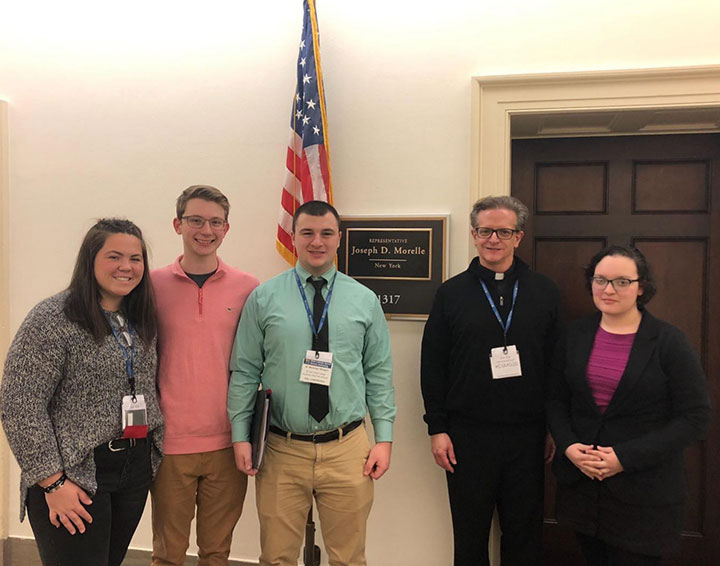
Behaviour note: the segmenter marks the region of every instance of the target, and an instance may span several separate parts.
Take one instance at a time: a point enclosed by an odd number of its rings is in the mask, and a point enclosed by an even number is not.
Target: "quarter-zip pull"
[[[504,305],[504,297],[501,295],[499,298],[499,303],[502,308]]]
[[[202,288],[198,288],[198,303],[199,315],[203,315],[203,292]]]

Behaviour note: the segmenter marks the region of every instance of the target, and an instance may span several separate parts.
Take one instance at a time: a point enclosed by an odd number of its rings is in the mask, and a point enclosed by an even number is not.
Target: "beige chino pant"
[[[247,486],[247,476],[236,469],[232,448],[196,454],[165,455],[151,488],[152,503],[153,548],[152,566],[183,566],[189,542],[190,528],[197,507],[197,542],[199,549],[199,566],[227,566],[233,530],[241,514]]]
[[[373,501],[373,480],[368,476],[363,476],[363,469],[370,450],[369,442],[364,427],[359,427],[339,440],[319,444],[289,439],[273,433],[269,436],[263,468],[256,477],[256,498],[261,531],[260,566],[296,566],[303,541],[307,516],[315,491],[315,500],[326,551],[331,566],[362,566],[366,565],[365,554],[366,524]]]

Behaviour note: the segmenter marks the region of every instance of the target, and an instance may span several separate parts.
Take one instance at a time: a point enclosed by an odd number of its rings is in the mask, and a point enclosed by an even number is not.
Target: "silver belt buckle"
[[[112,443],[116,440],[128,440],[129,442],[129,446],[130,448],[135,446],[136,444],[136,439],[134,438],[131,438],[127,439],[111,439],[108,443],[108,447],[111,452],[119,452],[127,449],[127,447],[119,448],[113,448]]]

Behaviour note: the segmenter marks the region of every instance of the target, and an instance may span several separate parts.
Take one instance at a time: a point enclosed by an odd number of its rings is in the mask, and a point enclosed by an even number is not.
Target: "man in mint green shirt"
[[[306,517],[314,495],[330,565],[365,564],[364,555],[366,524],[373,498],[373,483],[389,469],[395,407],[389,332],[380,304],[371,290],[336,270],[334,263],[341,237],[338,214],[331,204],[312,200],[298,208],[293,218],[293,240],[298,256],[298,265],[254,289],[244,306],[231,358],[232,376],[227,400],[237,468],[256,477],[256,496],[261,529],[261,565],[296,566],[302,542]],[[255,399],[259,384],[272,391],[271,431],[261,472],[252,468],[250,429]],[[371,449],[362,423],[369,411],[376,443]]]

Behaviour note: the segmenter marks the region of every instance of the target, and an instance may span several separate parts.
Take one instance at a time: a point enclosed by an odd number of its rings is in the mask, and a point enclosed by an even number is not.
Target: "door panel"
[[[715,407],[720,406],[720,302],[717,298],[720,281],[720,134],[529,140],[514,140],[512,156],[512,193],[528,205],[531,215],[518,255],[536,269],[556,281],[563,297],[565,317],[570,320],[595,310],[584,283],[583,268],[593,254],[607,244],[633,244],[647,256],[657,280],[658,293],[647,309],[682,329],[702,357]],[[720,482],[711,480],[720,477],[720,451],[711,449],[720,442],[718,419],[714,419],[708,439],[686,450],[689,493],[681,555],[665,560],[667,566],[720,564]],[[572,533],[558,526],[554,518],[555,481],[548,467],[546,478],[545,523],[545,563],[549,565],[578,566],[584,565]]]

